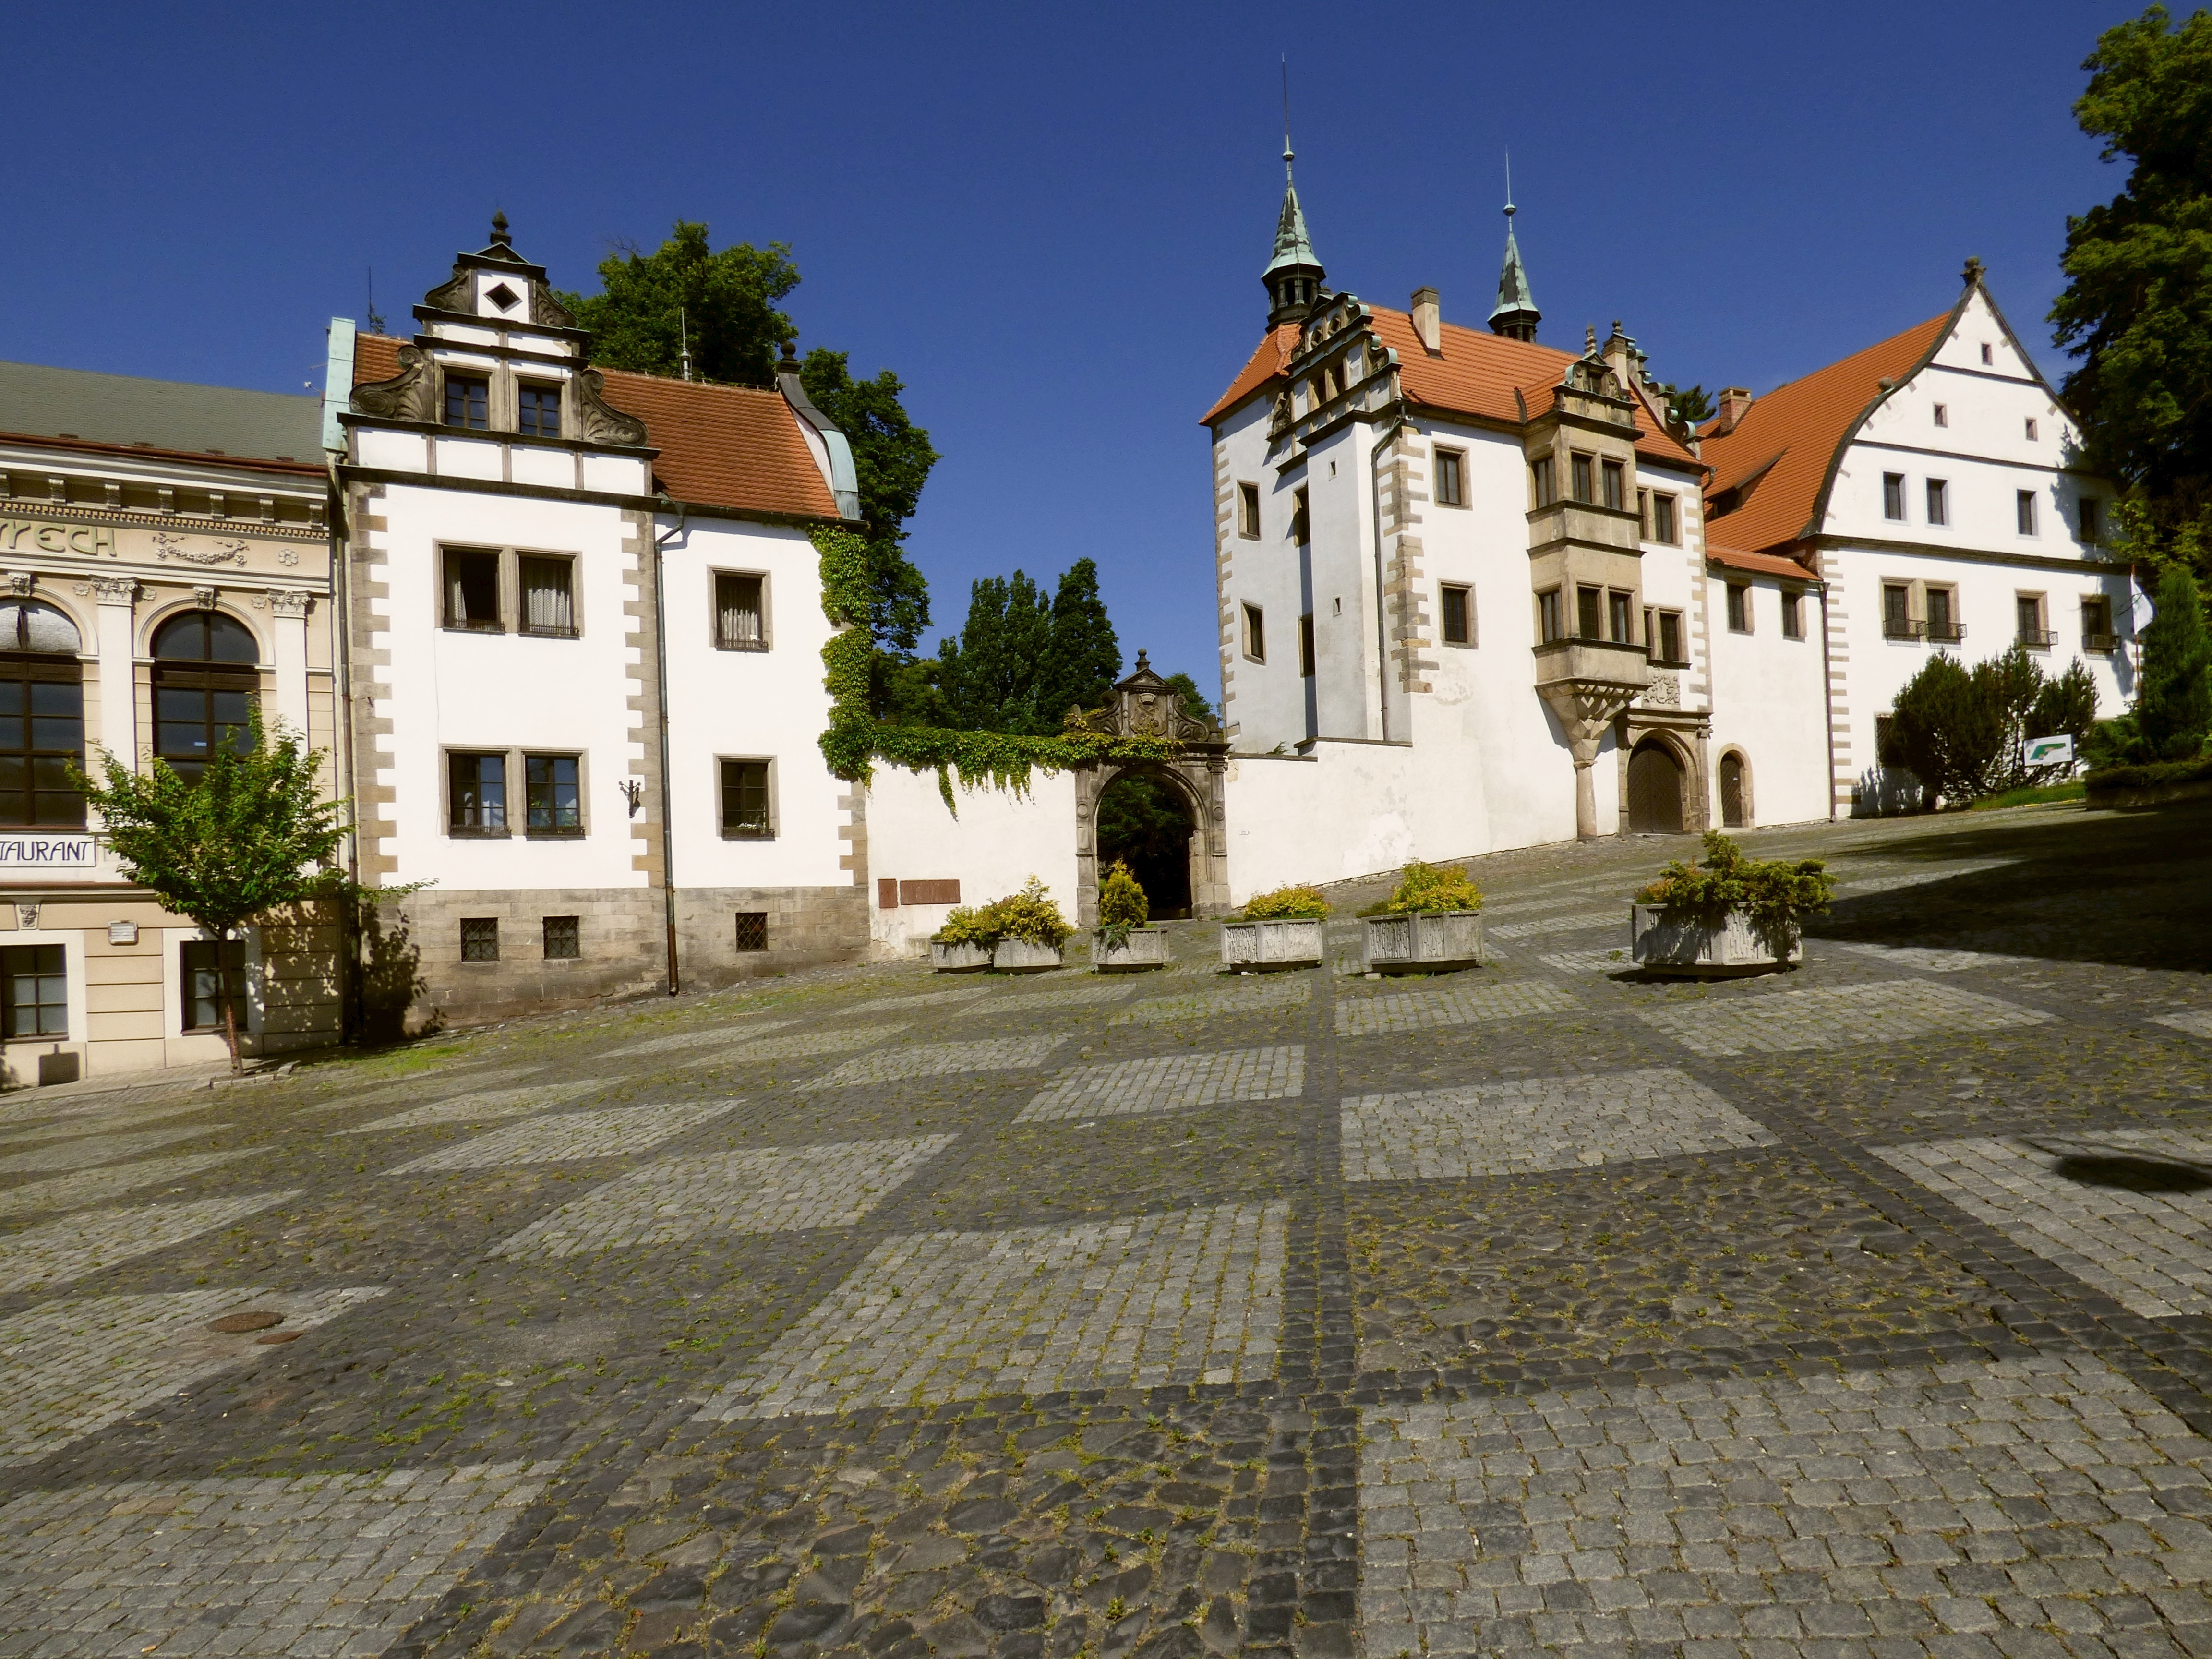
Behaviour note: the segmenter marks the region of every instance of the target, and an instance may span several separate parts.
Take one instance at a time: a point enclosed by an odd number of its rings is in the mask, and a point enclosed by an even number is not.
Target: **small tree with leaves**
[[[136,773],[104,747],[97,750],[104,776],[98,781],[73,768],[72,781],[102,820],[102,835],[131,880],[155,894],[169,910],[189,918],[217,945],[218,980],[233,1073],[241,1070],[234,989],[223,946],[252,919],[273,908],[337,890],[343,879],[332,862],[344,836],[343,803],[319,799],[315,786],[322,756],[281,723],[266,725],[257,704],[229,746],[219,747],[191,780],[157,757],[146,773]]]

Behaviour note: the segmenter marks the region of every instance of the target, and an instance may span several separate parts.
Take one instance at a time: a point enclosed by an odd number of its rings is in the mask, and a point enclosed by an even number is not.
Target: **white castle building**
[[[2077,653],[2092,667],[2107,714],[2130,696],[2133,591],[2126,568],[2100,551],[2113,487],[2071,466],[2076,434],[1969,262],[1962,293],[1947,313],[1759,398],[1734,388],[1701,431],[1671,424],[1641,352],[1620,326],[1573,354],[1538,342],[1540,316],[1510,226],[1496,305],[1480,330],[1444,321],[1437,290],[1418,289],[1402,312],[1328,290],[1293,183],[1286,187],[1267,286],[1267,333],[1205,420],[1212,434],[1232,894],[1579,836],[1790,822],[1878,810],[1899,794],[1878,765],[1877,723],[1931,648],[1979,658],[2022,642],[2060,666]]]

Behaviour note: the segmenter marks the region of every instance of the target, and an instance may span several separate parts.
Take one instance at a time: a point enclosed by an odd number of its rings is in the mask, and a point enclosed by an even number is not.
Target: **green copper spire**
[[[1493,333],[1525,341],[1534,341],[1541,314],[1534,302],[1511,224],[1516,210],[1510,198],[1504,209],[1507,222],[1507,239],[1498,290],[1498,303],[1487,320]]]
[[[1270,299],[1269,328],[1285,323],[1303,320],[1321,293],[1325,272],[1312,246],[1291,171],[1294,155],[1287,141],[1284,156],[1287,181],[1271,258],[1261,277]]]

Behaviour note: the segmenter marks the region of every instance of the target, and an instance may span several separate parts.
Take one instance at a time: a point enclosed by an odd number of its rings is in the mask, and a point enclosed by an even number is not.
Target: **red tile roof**
[[[1706,549],[1706,556],[1709,562],[1753,574],[1760,574],[1803,580],[1813,574],[1806,566],[1794,558],[1713,545],[1709,540]]]
[[[1444,412],[1516,424],[1549,412],[1559,382],[1576,354],[1447,323],[1440,327],[1440,355],[1430,356],[1406,313],[1370,306],[1376,333],[1398,356],[1404,393],[1415,404]],[[1283,374],[1298,343],[1300,330],[1287,324],[1271,331],[1200,423],[1208,424]],[[1694,469],[1702,464],[1670,434],[1639,396],[1638,402],[1638,453],[1655,461]]]
[[[1733,546],[1753,551],[1783,548],[1812,532],[1838,451],[1883,390],[1882,380],[1900,381],[1917,368],[1947,331],[1955,311],[1929,320],[1756,398],[1733,429],[1723,435],[1706,427],[1701,451],[1716,472],[1705,495],[1709,504],[1734,487],[1750,485],[1736,509],[1709,520],[1708,541],[1722,536]]]
[[[603,395],[611,406],[645,421],[648,443],[659,452],[653,464],[655,485],[679,501],[736,512],[837,520],[832,492],[800,429],[798,417],[778,392],[678,380],[607,368]],[[398,372],[398,350],[403,341],[368,335],[356,340],[355,384],[388,379]]]

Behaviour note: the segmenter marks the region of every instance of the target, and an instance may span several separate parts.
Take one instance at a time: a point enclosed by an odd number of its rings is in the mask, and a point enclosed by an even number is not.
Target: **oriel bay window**
[[[507,833],[506,757],[503,752],[454,752],[448,754],[448,833],[457,836],[503,836]]]
[[[186,781],[198,781],[212,757],[223,750],[243,754],[250,747],[249,709],[259,687],[257,642],[249,629],[232,617],[214,611],[194,611],[173,617],[157,630],[153,641],[155,754]]]
[[[722,834],[728,838],[768,838],[773,836],[769,762],[763,760],[725,759],[720,763]]]
[[[1601,469],[1604,506],[1613,510],[1623,510],[1625,499],[1625,472],[1622,463],[1607,459],[1602,463]]]
[[[580,759],[574,756],[526,755],[525,760],[527,830],[533,835],[580,835],[582,831],[579,782]]]
[[[1540,641],[1547,644],[1559,641],[1566,636],[1562,592],[1558,587],[1541,591],[1537,596]]]
[[[1581,586],[1577,589],[1577,636],[1587,640],[1601,639],[1604,591],[1596,586]]]
[[[1625,645],[1632,643],[1632,594],[1618,591],[1609,591],[1607,596],[1607,638],[1613,643]]]
[[[1595,502],[1593,458],[1586,454],[1576,453],[1571,457],[1571,489],[1573,500],[1580,503],[1590,504]]]
[[[0,824],[19,828],[82,828],[85,823],[84,800],[68,782],[68,768],[83,760],[84,740],[80,637],[72,622],[56,607],[33,600],[0,604]]]

